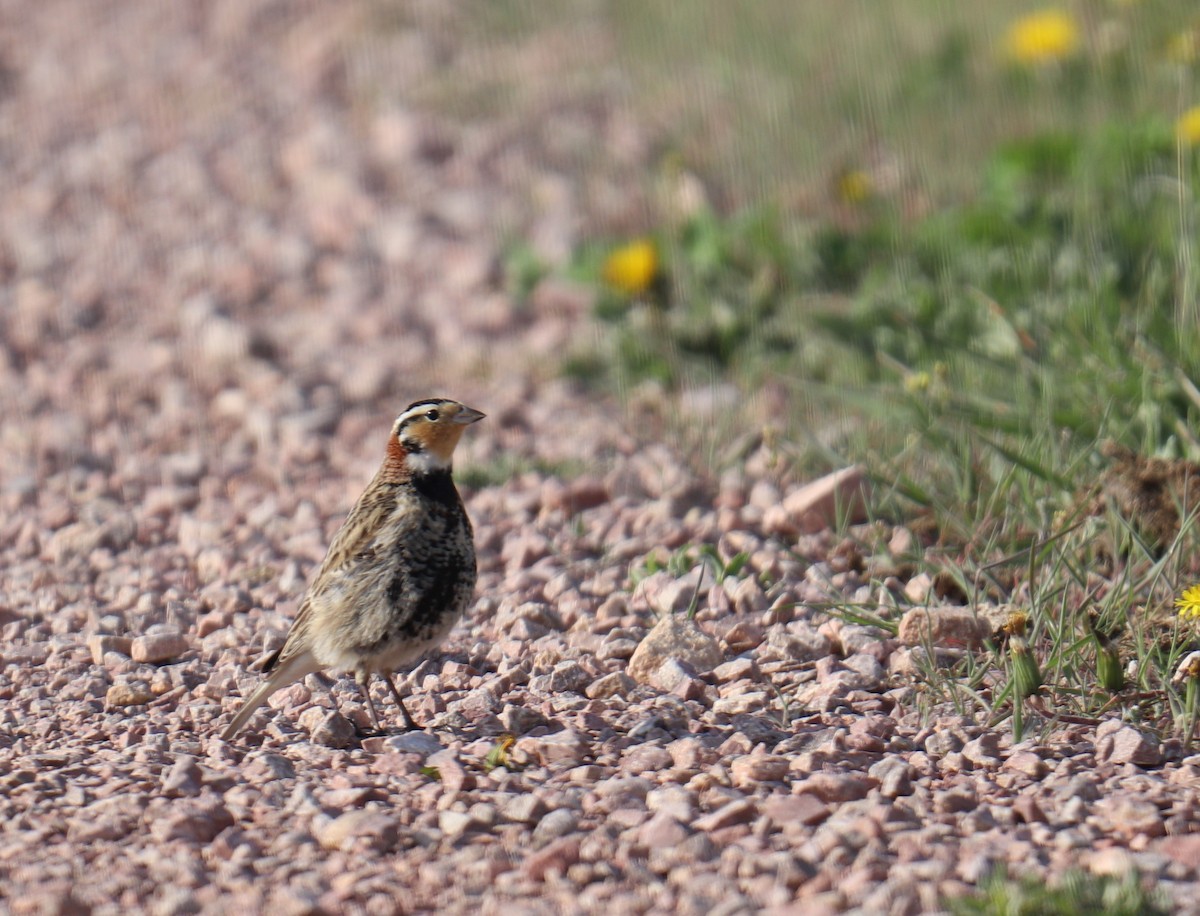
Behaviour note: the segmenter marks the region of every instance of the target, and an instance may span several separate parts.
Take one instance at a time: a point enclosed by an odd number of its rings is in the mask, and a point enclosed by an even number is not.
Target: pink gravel
[[[372,93],[382,54],[420,85],[453,49],[456,2],[384,29],[372,4],[306,5],[248,0],[192,5],[15,1],[0,19],[0,263],[3,345],[0,349],[0,909],[14,913],[748,912],[931,912],[1001,864],[1049,877],[1075,866],[1106,874],[1136,869],[1187,913],[1200,913],[1199,758],[1126,724],[1060,727],[1021,745],[962,716],[918,714],[910,650],[880,631],[832,622],[814,607],[833,598],[869,601],[869,581],[837,558],[845,537],[817,529],[803,481],[772,473],[765,453],[719,479],[658,439],[654,424],[576,390],[552,371],[572,341],[593,334],[586,293],[549,281],[518,307],[498,282],[503,239],[513,232],[563,245],[587,214],[557,202],[573,180],[519,124],[439,118],[393,82]],[[350,680],[313,678],[279,693],[235,745],[214,737],[256,677],[250,663],[278,645],[330,536],[376,466],[391,416],[410,399],[435,393],[459,397],[490,414],[464,445],[459,468],[480,551],[479,601],[442,651],[402,678],[423,731],[360,740],[344,715],[362,713]],[[746,576],[704,586],[694,624],[682,624],[695,576],[630,577],[641,557],[692,542],[751,556]],[[614,127],[570,94],[548,115],[605,136]],[[848,532],[865,544],[912,543],[907,529],[865,525]]]

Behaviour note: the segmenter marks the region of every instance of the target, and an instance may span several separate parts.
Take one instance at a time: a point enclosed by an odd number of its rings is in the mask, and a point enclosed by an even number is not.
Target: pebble
[[[568,867],[578,862],[581,840],[576,836],[563,836],[542,849],[529,855],[522,864],[521,873],[524,877],[537,881],[543,881],[550,873],[565,874]]]
[[[143,705],[149,702],[155,697],[148,685],[143,682],[134,682],[123,684],[116,684],[108,688],[106,693],[105,702],[108,707],[116,708]]]
[[[684,842],[688,836],[688,831],[682,823],[670,814],[665,812],[659,812],[643,823],[638,830],[637,839],[638,843],[650,849],[673,848]]]
[[[990,625],[987,608],[945,608],[947,576],[919,572],[936,531],[856,520],[870,495],[854,467],[810,483],[799,477],[786,430],[730,438],[719,420],[737,395],[732,385],[686,383],[681,404],[712,453],[712,467],[694,467],[689,436],[672,436],[671,393],[631,386],[624,408],[556,372],[565,354],[596,332],[594,285],[561,277],[591,226],[618,234],[637,224],[661,130],[599,88],[563,78],[562,56],[584,47],[587,66],[604,72],[609,48],[596,22],[550,35],[490,32],[484,68],[449,67],[467,91],[482,78],[503,87],[515,61],[532,104],[446,116],[428,91],[448,64],[480,57],[459,5],[424,4],[382,29],[364,30],[358,5],[215,4],[202,18],[130,4],[74,5],[70,17],[16,0],[21,47],[4,56],[5,160],[0,249],[6,291],[0,387],[6,421],[0,443],[0,656],[0,862],[13,912],[309,913],[472,912],[939,912],[1006,861],[1047,882],[1074,865],[1117,876],[1132,867],[1186,912],[1200,895],[1196,786],[1200,756],[1114,709],[1098,727],[1037,721],[1030,743],[1009,747],[1010,722],[988,729],[983,710],[949,713],[922,681],[929,669],[962,664]],[[334,671],[282,690],[237,743],[217,739],[240,689],[258,683],[254,662],[279,646],[333,535],[378,464],[388,417],[440,381],[490,414],[456,450],[456,478],[476,530],[478,598],[442,645],[401,676],[424,729],[360,738],[326,693],[361,722],[365,711],[350,679]],[[772,382],[742,407],[745,430],[782,414],[785,390]],[[683,169],[665,195],[684,213],[703,212],[708,189]],[[829,620],[828,608],[854,605],[890,617],[908,643],[879,628]],[[746,552],[746,568],[718,583],[697,567],[710,546],[724,559]],[[609,165],[581,181],[580,165],[598,151]],[[649,307],[632,301],[623,320],[635,331]]]
[[[663,615],[638,646],[627,666],[627,674],[639,683],[650,684],[653,676],[668,659],[674,659],[687,665],[693,671],[699,673],[710,672],[723,661],[723,654],[716,640],[699,629],[695,621],[683,614],[668,613]]]
[[[711,832],[735,825],[750,822],[757,814],[755,805],[747,799],[738,799],[729,802],[711,813],[698,817],[693,821],[692,826],[698,831]]]
[[[798,824],[811,827],[821,823],[830,816],[831,808],[817,797],[808,793],[796,795],[770,795],[763,804],[763,813],[775,823],[784,826],[791,824]]]
[[[984,640],[990,636],[990,627],[972,608],[954,607],[914,607],[905,613],[899,623],[897,638],[904,644],[915,647],[935,646],[940,648],[953,647],[977,650],[983,647]]]
[[[499,812],[501,816],[512,822],[526,824],[537,824],[547,812],[547,807],[544,801],[537,796],[530,794],[523,794],[510,797],[501,805]]]
[[[585,688],[585,695],[590,699],[603,699],[618,696],[627,696],[636,688],[637,682],[623,671],[616,671],[598,678]]]
[[[348,748],[357,742],[357,733],[354,726],[346,717],[336,710],[329,710],[319,707],[310,707],[300,714],[298,721],[300,725],[308,730],[311,740],[316,744],[333,748]]]
[[[126,637],[98,634],[94,634],[88,637],[87,644],[94,664],[101,665],[106,664],[106,655],[110,652],[125,656],[131,656],[133,639]]]
[[[551,839],[567,836],[575,831],[578,825],[578,817],[574,811],[568,809],[560,808],[548,813],[540,818],[533,832],[533,839],[535,843],[541,843]]]
[[[1102,763],[1122,764],[1129,763],[1147,767],[1155,767],[1161,763],[1162,757],[1158,742],[1131,726],[1123,726],[1110,730],[1105,730],[1103,724],[1097,733],[1096,750],[1096,761]]]
[[[388,850],[395,846],[399,835],[397,824],[392,817],[372,810],[357,810],[344,813],[315,829],[314,834],[319,844],[326,849],[348,852],[359,847],[380,851]]]
[[[180,632],[166,632],[153,635],[140,636],[132,640],[130,655],[135,662],[157,664],[173,660],[185,653],[189,647],[187,639]]]
[[[783,781],[789,772],[789,760],[783,756],[750,754],[738,757],[728,763],[733,785],[740,787],[753,787],[761,783]]]

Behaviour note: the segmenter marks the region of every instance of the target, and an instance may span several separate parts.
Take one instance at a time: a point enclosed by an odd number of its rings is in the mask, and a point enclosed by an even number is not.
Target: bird
[[[473,599],[477,573],[472,526],[452,477],[452,456],[466,427],[486,417],[484,413],[447,398],[429,398],[411,403],[393,422],[382,465],[346,517],[308,589],[282,646],[263,661],[264,681],[250,694],[220,737],[229,742],[274,692],[326,668],[352,672],[365,699],[374,733],[383,732],[368,686],[372,674],[380,674],[398,705],[408,730],[417,728],[392,679],[392,672],[424,656],[445,638]]]

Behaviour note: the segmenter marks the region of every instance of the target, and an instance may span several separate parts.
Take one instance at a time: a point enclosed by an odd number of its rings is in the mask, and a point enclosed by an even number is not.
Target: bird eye
[[[431,409],[425,413],[425,418],[431,422],[436,422],[439,418],[440,415],[438,409]]]

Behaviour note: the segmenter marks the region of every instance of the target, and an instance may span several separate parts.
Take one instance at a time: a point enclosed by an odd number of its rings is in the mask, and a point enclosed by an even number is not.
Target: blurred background
[[[1158,454],[1195,455],[1195,366],[1197,149],[1200,145],[1200,22],[1193,4],[1171,0],[1082,0],[1061,4],[964,4],[926,0],[666,4],[617,0],[303,3],[256,1],[195,3],[8,3],[0,30],[0,250],[4,451],[17,490],[65,464],[111,466],[137,453],[206,454],[226,469],[267,456],[269,468],[320,469],[330,433],[359,446],[398,405],[436,390],[476,400],[514,421],[471,453],[476,482],[498,481],[521,466],[562,466],[579,444],[533,434],[540,404],[635,423],[645,436],[675,435],[705,466],[729,467],[765,441],[808,470],[860,459],[899,482],[908,499],[936,500],[928,482],[953,478],[949,499],[978,496],[978,472],[999,478],[1013,461],[1059,489],[1106,435]]]

